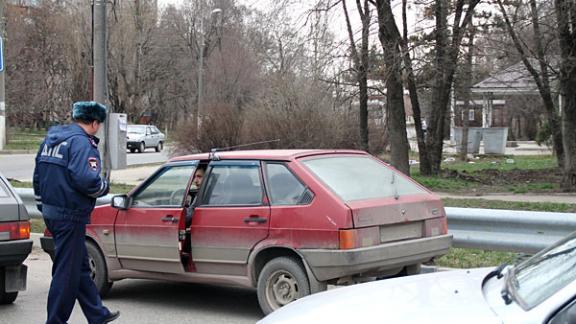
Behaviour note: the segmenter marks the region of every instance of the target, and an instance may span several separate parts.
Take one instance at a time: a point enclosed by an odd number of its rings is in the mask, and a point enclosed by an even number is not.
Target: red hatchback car
[[[447,220],[441,199],[380,160],[364,152],[347,150],[262,150],[207,153],[173,158],[127,195],[114,196],[110,205],[99,206],[94,211],[87,232],[87,241],[94,279],[102,295],[110,289],[113,281],[129,278],[141,278],[234,285],[256,288],[259,302],[265,314],[306,295],[327,289],[325,285],[366,276],[387,276],[400,273],[409,274],[418,272],[421,264],[447,252],[451,244],[451,236],[447,234]],[[53,254],[53,243],[48,233],[42,240],[42,247],[47,253]],[[194,174],[203,171],[204,179],[199,187],[195,188]]]

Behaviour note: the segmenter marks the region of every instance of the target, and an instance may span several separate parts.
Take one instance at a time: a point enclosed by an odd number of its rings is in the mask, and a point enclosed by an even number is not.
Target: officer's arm
[[[73,143],[70,147],[70,157],[68,165],[68,170],[73,187],[78,191],[88,196],[95,198],[108,194],[109,187],[108,182],[100,175],[101,169],[101,164],[98,150],[91,145],[86,138],[81,137],[79,138],[74,138]]]
[[[40,146],[35,159],[35,166],[33,176],[33,186],[34,194],[37,208],[41,213],[42,211],[42,205],[40,191],[39,177],[38,170],[38,164],[39,156],[45,144],[44,140]]]

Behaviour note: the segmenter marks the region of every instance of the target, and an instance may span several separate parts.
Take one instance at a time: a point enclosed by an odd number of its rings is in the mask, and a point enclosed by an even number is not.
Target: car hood
[[[369,322],[404,323],[500,323],[484,299],[482,291],[482,280],[493,268],[481,268],[483,269],[444,271],[435,273],[383,280],[330,290],[298,300],[274,312],[259,322],[260,324],[271,323],[362,323]]]

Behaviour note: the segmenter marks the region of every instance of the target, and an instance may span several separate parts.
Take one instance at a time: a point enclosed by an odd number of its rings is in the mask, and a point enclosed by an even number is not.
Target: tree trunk
[[[431,167],[431,173],[435,175],[439,174],[442,157],[445,118],[449,103],[451,85],[453,73],[450,73],[449,59],[450,53],[447,18],[448,12],[448,4],[446,0],[437,0],[435,9],[436,19],[436,42],[435,46],[436,52],[436,72],[434,79],[432,102],[432,113],[430,117],[430,123],[427,128],[428,130],[426,141],[429,152]]]
[[[420,161],[419,165],[421,174],[426,175],[431,174],[431,167],[428,155],[428,150],[425,141],[425,135],[422,123],[422,117],[416,82],[411,59],[408,47],[408,33],[406,12],[407,0],[403,0],[403,9],[402,13],[403,17],[403,36],[401,45],[404,67],[406,71],[407,85],[409,92],[412,106],[419,156]]]
[[[462,133],[460,159],[462,161],[466,161],[468,152],[469,124],[470,100],[470,94],[472,83],[473,76],[472,71],[472,66],[474,54],[474,45],[475,27],[471,25],[469,35],[468,51],[466,55],[466,60],[464,68],[463,79],[464,79],[462,92],[463,94],[464,103],[462,121]]]
[[[364,0],[364,7],[361,5],[359,0],[356,1],[358,10],[362,24],[362,42],[360,46],[360,53],[358,53],[345,0],[343,0],[342,5],[347,25],[347,28],[351,49],[352,60],[356,71],[356,81],[358,82],[359,94],[359,125],[361,148],[367,152],[369,149],[368,112],[368,74],[369,60],[368,56],[369,50],[370,15],[370,10],[368,4],[368,0]]]
[[[387,90],[387,96],[386,108],[389,120],[391,156],[391,164],[400,171],[408,175],[410,174],[408,153],[409,147],[406,130],[406,122],[404,106],[403,87],[401,76],[401,71],[402,55],[400,51],[400,37],[393,15],[389,0],[377,0],[378,21],[379,29],[379,38],[383,48],[387,74],[386,82]]]
[[[473,0],[469,1],[466,11],[464,9],[465,5],[465,1],[461,0],[457,0],[454,5],[453,20],[453,27],[451,33],[449,33],[447,19],[449,9],[451,5],[447,0],[436,0],[435,4],[436,28],[436,39],[435,50],[436,72],[434,78],[434,84],[433,88],[434,92],[432,99],[432,111],[426,139],[426,143],[429,150],[429,158],[431,165],[431,173],[435,175],[439,174],[441,170],[443,143],[445,128],[450,100],[451,89],[457,64],[459,49],[462,39],[462,34],[466,27],[471,21],[476,6],[480,0]],[[449,35],[453,35],[451,41]]]
[[[573,27],[573,21],[576,16],[576,7],[572,1],[566,0],[555,0],[556,12],[558,23],[558,29],[561,54],[560,79],[560,91],[564,102],[562,113],[563,148],[565,153],[564,166],[564,174],[561,186],[565,191],[576,192],[576,91],[576,61],[575,57],[576,51],[576,32]]]

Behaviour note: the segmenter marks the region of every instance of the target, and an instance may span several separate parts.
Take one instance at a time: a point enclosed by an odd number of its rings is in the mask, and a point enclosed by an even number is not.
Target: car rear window
[[[128,125],[128,129],[127,132],[129,133],[138,134],[142,134],[146,133],[146,126],[130,125]]]
[[[384,198],[395,197],[406,195],[427,193],[426,191],[410,180],[392,169],[370,157],[366,156],[338,156],[336,157],[323,157],[307,159],[302,161],[305,166],[309,169],[325,184],[344,201],[351,201],[378,198]]]

